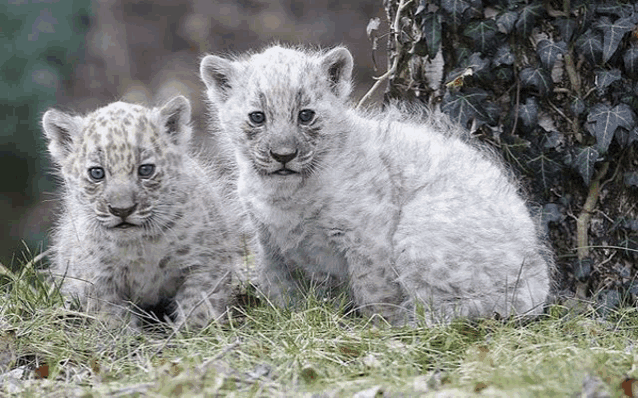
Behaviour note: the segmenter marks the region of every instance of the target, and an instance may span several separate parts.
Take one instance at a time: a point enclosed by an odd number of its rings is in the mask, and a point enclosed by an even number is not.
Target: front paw
[[[176,300],[177,308],[174,315],[176,328],[181,328],[185,326],[190,329],[195,330],[203,329],[212,322],[226,323],[226,315],[227,310],[225,301],[219,299],[203,297],[198,300],[192,299],[180,300]]]

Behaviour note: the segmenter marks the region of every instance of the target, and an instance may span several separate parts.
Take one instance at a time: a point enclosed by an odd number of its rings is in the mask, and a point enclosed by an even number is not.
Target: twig
[[[588,237],[588,228],[592,212],[594,211],[601,189],[600,182],[607,172],[609,167],[609,162],[604,162],[601,168],[592,182],[591,182],[587,199],[577,220],[577,255],[579,260],[583,260],[589,254]]]
[[[567,54],[563,56],[565,66],[570,82],[572,88],[575,93],[580,97],[581,92],[580,79],[576,70],[573,60],[573,56],[571,50],[568,50]]]
[[[391,66],[386,73],[376,79],[376,81],[372,87],[362,98],[357,105],[357,109],[361,108],[365,102],[367,102],[383,83],[393,75],[397,71],[400,56],[402,51],[402,47],[398,38],[400,31],[400,22],[401,16],[404,10],[413,0],[400,0],[392,27],[394,38],[396,45],[396,55]]]
[[[211,358],[208,359],[202,363],[198,366],[199,370],[203,372],[214,362],[218,360],[224,356],[227,353],[234,349],[242,343],[239,340],[239,339],[234,342],[229,344],[226,346],[218,353]]]
[[[42,252],[33,258],[31,261],[24,265],[24,268],[27,269],[33,267],[36,263],[41,261],[44,257],[47,257],[50,253],[51,255],[51,249],[47,249],[46,251]]]
[[[109,395],[112,397],[119,397],[135,395],[139,394],[144,395],[155,384],[147,382],[148,383],[141,383],[125,387],[112,392]]]
[[[514,123],[512,128],[511,135],[514,135],[516,131],[518,121],[520,102],[520,79],[517,79],[516,88],[516,102],[514,119]]]

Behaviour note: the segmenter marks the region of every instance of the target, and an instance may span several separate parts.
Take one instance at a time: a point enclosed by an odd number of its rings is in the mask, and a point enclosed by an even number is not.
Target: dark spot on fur
[[[171,259],[171,257],[169,256],[167,256],[163,258],[159,261],[159,268],[161,269],[165,269],[167,265]]]
[[[379,290],[377,286],[373,284],[367,284],[366,287],[365,287],[368,292],[369,293],[373,296],[377,294]]]
[[[316,139],[320,135],[321,131],[321,127],[319,126],[315,126],[317,127],[311,127],[304,130],[305,134],[312,139]]]
[[[181,246],[176,252],[176,254],[183,256],[189,253],[190,251],[190,247],[188,246]]]
[[[205,236],[205,231],[199,231],[195,236],[194,242],[198,245],[202,245],[204,244]]]
[[[170,221],[163,225],[162,224],[162,228],[161,228],[163,232],[167,231],[171,229],[175,226],[175,222],[171,221]]]

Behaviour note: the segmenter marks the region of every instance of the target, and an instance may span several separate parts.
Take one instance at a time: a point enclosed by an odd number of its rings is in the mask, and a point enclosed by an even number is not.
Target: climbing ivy
[[[389,23],[388,50],[390,69],[385,99],[420,100],[443,111],[482,140],[498,148],[524,181],[524,188],[534,203],[556,254],[560,296],[578,295],[594,297],[609,306],[635,302],[638,294],[638,117],[638,5],[634,1],[448,0],[384,0]],[[371,37],[382,37],[382,33],[368,29]]]

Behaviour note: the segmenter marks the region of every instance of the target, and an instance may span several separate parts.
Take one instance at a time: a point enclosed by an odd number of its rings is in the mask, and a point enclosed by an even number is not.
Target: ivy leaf
[[[474,19],[483,18],[485,14],[484,13],[484,4],[483,0],[467,0],[470,7],[467,11],[464,12],[463,17],[469,19]]]
[[[519,105],[518,116],[521,121],[522,121],[523,125],[528,131],[533,129],[536,125],[538,121],[538,104],[535,97],[529,97],[524,105]]]
[[[600,4],[596,6],[596,12],[599,14],[614,15],[618,17],[621,17],[625,13],[623,7],[617,3],[615,4],[611,3],[613,4]]]
[[[638,77],[638,46],[635,45],[626,50],[623,56],[623,58],[625,71],[631,76],[635,78]]]
[[[542,207],[542,219],[551,222],[557,222],[561,221],[564,217],[563,213],[564,207],[559,205],[555,203],[548,203]]]
[[[543,149],[557,149],[564,144],[565,140],[563,135],[559,132],[555,131],[551,131],[543,137],[542,143]]]
[[[498,125],[499,119],[503,113],[503,109],[498,104],[491,101],[486,101],[482,107],[486,116],[486,122],[490,125],[494,126]]]
[[[603,47],[602,40],[600,34],[596,33],[591,30],[588,30],[576,40],[576,46],[579,53],[585,57],[591,64],[597,65],[601,63],[602,59],[603,51]]]
[[[621,71],[618,69],[614,69],[610,70],[604,70],[596,71],[595,76],[596,74],[595,82],[597,89],[599,95],[601,96],[605,93],[608,86],[612,84],[612,83],[621,79]]]
[[[558,162],[552,159],[542,152],[541,154],[535,158],[527,161],[527,165],[533,170],[535,175],[540,177],[544,189],[548,189],[552,187],[556,178],[562,170],[562,165]]]
[[[620,104],[613,108],[605,104],[598,103],[593,107],[587,117],[587,127],[591,134],[596,137],[597,147],[600,153],[605,153],[609,146],[616,130],[620,126],[629,130],[633,129],[635,123],[633,111],[627,104]]]
[[[635,141],[638,141],[638,125],[632,129],[628,130],[622,127],[618,128],[615,133],[615,138],[621,147],[626,147],[630,145]]]
[[[496,54],[493,61],[493,65],[496,67],[503,65],[513,65],[515,58],[508,43],[505,43],[497,49]]]
[[[586,185],[589,186],[592,177],[595,169],[595,164],[599,157],[599,152],[595,148],[591,147],[586,147],[581,149],[573,161],[573,165],[579,173],[583,179]]]
[[[441,3],[442,8],[446,11],[451,18],[452,26],[458,26],[461,24],[463,17],[463,13],[468,9],[469,5],[466,1],[460,0],[442,0]]]
[[[416,16],[420,15],[423,11],[425,11],[427,7],[427,3],[426,0],[420,0],[419,3],[419,4],[414,14]]]
[[[607,62],[616,51],[620,42],[625,34],[633,29],[635,25],[633,22],[633,18],[628,17],[626,18],[620,18],[613,22],[607,17],[601,17],[594,26],[603,33],[603,62]]]
[[[564,41],[560,41],[555,43],[548,40],[542,40],[538,42],[537,49],[537,53],[540,59],[543,66],[546,70],[551,70],[559,54],[562,55],[566,53],[567,49],[567,45]]]
[[[578,23],[573,19],[562,18],[554,20],[553,24],[559,31],[562,39],[566,42],[570,42],[574,33],[578,27]]]
[[[439,51],[441,44],[442,37],[441,33],[442,29],[441,28],[440,15],[437,13],[428,13],[422,21],[421,26],[422,31],[427,43],[428,53],[430,59],[433,59]]]
[[[544,10],[543,5],[539,2],[535,2],[523,8],[516,23],[516,27],[517,33],[523,37],[527,37],[531,35],[532,31],[535,26],[536,17],[537,18],[542,16]]]
[[[473,73],[475,77],[482,79],[488,78],[491,76],[490,64],[490,60],[486,57],[482,57],[480,52],[475,52],[467,59],[467,63],[466,67],[472,68]]]
[[[503,81],[504,83],[511,84],[514,80],[514,72],[511,67],[500,67],[495,70],[495,75],[497,79]]]
[[[507,11],[500,15],[496,19],[496,23],[498,31],[506,35],[510,33],[514,28],[516,22],[518,18],[518,13],[515,11]]]
[[[580,98],[578,97],[574,97],[574,98],[570,105],[570,109],[574,115],[578,116],[578,115],[582,114],[585,110],[585,105],[584,101]]]
[[[483,52],[491,48],[496,36],[497,31],[496,24],[493,20],[485,20],[483,21],[470,23],[464,31],[464,35],[472,39],[476,47],[476,51]]]
[[[547,73],[547,72],[540,68],[534,68],[528,67],[520,71],[519,77],[523,86],[524,87],[528,87],[535,88],[543,98],[545,96],[553,90],[553,83],[550,76]]]
[[[481,104],[489,98],[489,95],[486,91],[478,89],[471,89],[464,93],[462,92],[454,92],[446,91],[442,101],[441,109],[445,113],[454,121],[456,121],[464,127],[468,127],[469,121],[475,117],[482,120],[486,120],[486,115],[485,115]]]
[[[626,186],[633,187],[637,187],[638,189],[638,172],[625,172],[623,176],[624,182]]]

